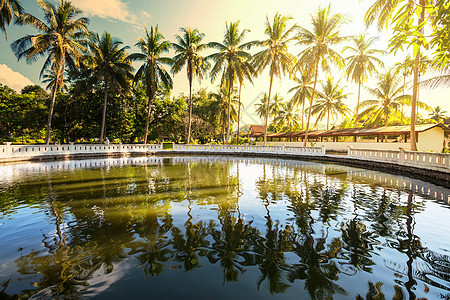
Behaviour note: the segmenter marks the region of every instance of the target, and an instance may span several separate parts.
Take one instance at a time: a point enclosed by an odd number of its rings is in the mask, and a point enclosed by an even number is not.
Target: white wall
[[[441,152],[444,145],[443,146],[444,138],[444,133],[443,129],[438,127],[434,127],[434,128],[418,134],[418,141],[417,146],[418,150],[425,151],[430,151]]]

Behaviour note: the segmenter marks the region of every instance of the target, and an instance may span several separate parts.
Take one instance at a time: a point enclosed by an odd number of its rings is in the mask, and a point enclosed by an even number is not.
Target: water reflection
[[[195,291],[201,287],[183,277],[208,274],[203,280],[211,282],[210,296],[220,291],[243,296],[233,287],[239,283],[250,297],[277,294],[303,296],[318,299],[346,297],[361,299],[450,297],[450,245],[446,238],[435,234],[445,233],[449,226],[450,212],[445,202],[446,189],[431,184],[392,175],[334,165],[308,162],[212,157],[154,157],[65,162],[4,166],[11,177],[0,184],[0,239],[6,243],[0,254],[4,267],[0,271],[0,297],[18,296],[25,297],[86,296],[121,297],[120,291],[132,294],[126,280],[144,278],[141,283],[156,282],[160,277],[171,281],[179,288]],[[162,286],[152,285],[153,294],[169,296],[172,291]],[[19,230],[22,225],[28,228],[26,234]],[[140,289],[149,289],[150,285],[141,284]],[[36,215],[29,220],[24,215]],[[218,286],[212,284],[217,277]]]

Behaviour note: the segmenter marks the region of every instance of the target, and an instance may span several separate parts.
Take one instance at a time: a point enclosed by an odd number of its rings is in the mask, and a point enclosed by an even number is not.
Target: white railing
[[[162,144],[153,144],[149,145],[135,144],[112,144],[108,145],[92,144],[73,144],[51,145],[12,145],[8,143],[5,145],[0,145],[0,159],[4,159],[26,157],[48,156],[57,155],[88,154],[100,154],[123,153],[144,153],[158,151],[163,149]]]
[[[402,165],[448,172],[450,171],[450,154],[426,152],[408,151],[400,148],[400,151],[386,150],[355,149],[350,148],[348,150],[348,157],[366,160],[381,161],[390,162]]]
[[[244,145],[207,145],[185,144],[173,144],[173,151],[188,152],[196,152],[194,151],[204,152],[243,153],[258,153],[265,154],[269,153],[284,154],[310,155],[317,156],[321,156],[325,155],[325,147],[297,147],[275,146],[266,146]]]

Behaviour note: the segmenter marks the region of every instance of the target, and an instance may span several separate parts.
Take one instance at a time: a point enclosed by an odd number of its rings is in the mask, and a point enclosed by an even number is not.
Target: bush
[[[173,143],[165,143],[167,142],[163,143],[163,149],[165,149],[172,150],[173,148]]]

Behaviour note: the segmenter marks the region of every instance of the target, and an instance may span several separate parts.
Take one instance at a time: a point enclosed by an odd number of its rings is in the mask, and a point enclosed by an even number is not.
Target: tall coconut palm
[[[432,108],[431,112],[429,114],[429,119],[431,119],[439,123],[442,122],[443,122],[443,120],[447,118],[446,113],[447,115],[447,111],[443,110],[442,107],[438,106],[434,107],[436,108]]]
[[[71,65],[79,65],[79,61],[85,48],[83,45],[88,32],[87,27],[88,23],[88,19],[83,17],[77,18],[82,12],[73,6],[70,2],[63,0],[56,6],[49,2],[38,0],[39,5],[43,12],[44,16],[43,21],[30,14],[22,14],[16,20],[16,24],[30,26],[36,29],[39,33],[25,36],[12,43],[11,47],[16,56],[19,60],[24,58],[29,64],[40,57],[47,56],[40,74],[42,76],[45,71],[49,68],[56,70],[56,77],[59,78],[59,82],[63,82],[66,64]],[[61,84],[56,84],[53,89],[50,108],[48,118],[47,130],[45,143],[49,145],[51,125],[56,95]]]
[[[175,74],[181,71],[184,65],[186,65],[188,81],[189,81],[189,119],[187,143],[190,143],[191,135],[192,100],[192,82],[194,77],[197,77],[200,81],[209,67],[209,65],[205,57],[198,54],[208,46],[205,44],[201,44],[201,42],[205,36],[205,33],[200,33],[198,29],[193,29],[189,27],[183,27],[179,29],[181,35],[175,36],[177,43],[172,43],[172,46],[175,51],[175,55],[173,58],[172,72]]]
[[[368,80],[368,77],[373,73],[377,73],[376,64],[384,69],[384,63],[374,55],[382,55],[386,53],[381,50],[372,49],[371,47],[376,40],[376,38],[367,38],[365,34],[361,34],[350,39],[354,46],[348,46],[344,47],[343,51],[351,51],[352,55],[346,58],[347,66],[346,73],[347,79],[351,78],[353,82],[358,83],[358,95],[357,104],[355,110],[355,128],[358,127],[358,109],[360,101],[360,97],[361,85]]]
[[[245,79],[252,80],[253,69],[249,61],[251,55],[243,49],[248,46],[243,43],[245,37],[248,32],[247,28],[241,31],[239,29],[239,21],[236,22],[226,23],[226,28],[223,43],[215,42],[210,42],[208,46],[219,51],[208,56],[207,59],[210,59],[215,63],[210,73],[212,83],[221,72],[221,85],[227,85],[229,90],[227,126],[227,142],[229,141],[230,121],[230,104],[234,81],[237,80],[242,85]]]
[[[1,29],[4,33],[6,39],[7,38],[6,27],[10,25],[12,21],[15,16],[17,17],[21,14],[23,13],[23,9],[19,1],[17,0],[0,0],[0,31]]]
[[[281,97],[279,93],[275,93],[273,97],[273,100],[271,104],[270,102],[269,109],[269,118],[271,117],[275,117],[282,108],[284,104],[284,100],[283,97]]]
[[[211,119],[216,119],[221,126],[222,142],[224,143],[226,142],[225,131],[225,127],[228,121],[229,121],[228,116],[230,117],[231,121],[236,121],[238,117],[238,112],[240,109],[241,104],[237,97],[236,89],[231,90],[232,94],[231,98],[228,94],[230,92],[229,88],[225,85],[226,86],[221,86],[217,92],[212,92],[208,94],[208,98],[213,101],[209,106],[209,112],[213,115]],[[231,99],[231,101],[228,100]]]
[[[272,85],[274,76],[281,78],[281,76],[292,72],[292,68],[296,58],[288,52],[288,44],[292,39],[291,34],[295,31],[296,25],[288,28],[288,21],[292,19],[291,17],[283,16],[276,12],[272,24],[270,22],[268,16],[266,16],[266,24],[265,33],[268,37],[268,39],[254,43],[255,44],[266,48],[253,56],[252,62],[255,67],[255,72],[259,74],[268,67],[270,79],[269,84],[269,90],[267,100],[267,107],[270,107],[270,101]],[[264,145],[266,145],[267,135],[267,129],[269,114],[269,110],[266,110],[265,119],[264,141]]]
[[[256,107],[255,111],[258,117],[262,119],[264,117],[265,117],[268,112],[267,106],[268,102],[267,100],[268,98],[267,93],[263,93],[265,94],[260,98],[260,103],[256,103],[255,106]]]
[[[121,47],[122,43],[121,41],[113,37],[106,31],[101,37],[97,34],[93,34],[90,36],[89,47],[89,54],[86,55],[85,60],[86,66],[90,68],[94,78],[103,82],[104,88],[104,99],[102,121],[100,139],[99,143],[102,144],[105,134],[105,126],[107,105],[108,93],[108,89],[124,89],[128,84],[128,79],[133,78],[130,58],[127,57],[126,50],[130,48],[127,46]]]
[[[330,120],[330,116],[336,118],[341,115],[346,115],[350,111],[348,107],[342,100],[347,98],[349,94],[345,94],[343,88],[338,83],[334,83],[332,78],[328,76],[326,83],[322,84],[322,90],[318,99],[316,103],[312,107],[312,115],[318,115],[315,126],[320,121],[326,116],[327,120],[327,130],[329,130]]]
[[[432,120],[434,120],[439,123],[443,122],[447,117],[447,111],[443,110],[439,105],[434,108],[432,108],[430,114],[429,113],[429,118]]]
[[[68,90],[68,86],[67,85],[68,79],[63,79],[63,81],[59,82],[57,77],[56,76],[56,70],[52,68],[50,68],[43,74],[42,79],[42,83],[47,83],[46,87],[46,90],[48,90],[52,91],[55,87],[56,84],[63,84],[58,88],[63,91],[67,91]]]
[[[146,126],[144,137],[144,144],[147,143],[148,130],[150,117],[151,107],[152,102],[160,86],[170,90],[173,86],[173,82],[171,76],[164,67],[164,65],[172,65],[172,60],[167,57],[161,57],[162,53],[167,53],[171,47],[171,43],[164,39],[164,35],[158,30],[158,26],[154,27],[152,25],[149,32],[145,26],[145,34],[144,38],[139,37],[138,42],[134,45],[142,52],[130,54],[129,59],[136,61],[142,61],[143,63],[136,73],[135,80],[142,80],[148,99]]]
[[[412,74],[413,70],[413,61],[410,56],[407,56],[403,61],[399,62],[398,62],[394,65],[394,69],[396,73],[400,73],[403,77],[403,85],[404,89],[403,90],[403,94],[405,94],[406,84],[406,78]],[[401,125],[403,125],[403,104],[401,107]]]
[[[424,29],[425,14],[429,15],[429,11],[426,6],[432,4],[430,0],[420,0],[416,2],[407,0],[375,0],[371,7],[368,10],[365,15],[364,20],[367,26],[375,22],[377,23],[379,29],[387,28],[390,22],[397,23],[408,24],[412,25],[411,20],[412,22],[417,15],[418,34],[423,35]],[[415,126],[417,109],[419,76],[420,72],[419,67],[421,47],[421,43],[416,43],[413,47],[414,58],[413,75],[413,91],[411,103],[411,113],[410,144],[411,151],[417,151],[417,146],[415,130]]]
[[[307,99],[310,99],[312,95],[313,87],[312,88],[313,83],[311,73],[306,69],[300,69],[300,77],[294,76],[293,79],[297,85],[290,89],[289,93],[295,92],[291,99],[297,106],[302,104],[301,115],[301,128],[303,131],[304,127],[305,103]]]
[[[449,87],[450,85],[450,65],[442,67],[438,67],[438,71],[442,74],[435,76],[429,79],[422,82],[421,85],[431,88],[435,88],[439,86]]]
[[[319,8],[316,16],[311,16],[312,20],[313,30],[310,31],[300,26],[297,37],[299,45],[304,45],[309,46],[299,54],[297,66],[305,68],[308,67],[313,70],[314,80],[312,95],[310,99],[310,109],[309,109],[305,135],[303,146],[306,147],[313,103],[316,92],[316,87],[320,64],[325,72],[330,70],[330,63],[335,63],[338,67],[343,67],[344,63],[344,59],[340,56],[338,52],[334,51],[331,47],[347,39],[346,37],[340,37],[339,28],[345,23],[344,15],[331,13],[331,5],[326,8]]]
[[[297,105],[295,101],[291,99],[291,100],[284,103],[283,102],[277,112],[277,114],[274,119],[274,123],[280,128],[284,131],[293,131],[298,127],[300,122],[300,118]]]
[[[360,108],[365,109],[360,113],[359,118],[363,118],[366,120],[366,124],[373,125],[378,125],[382,123],[387,127],[389,122],[389,117],[400,111],[401,104],[408,105],[412,95],[402,95],[403,85],[400,84],[400,78],[392,71],[388,71],[387,73],[378,75],[377,78],[378,82],[376,88],[368,88],[369,93],[373,95],[376,99],[370,100],[366,100],[360,103]]]

